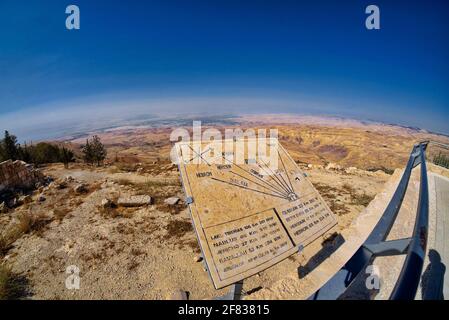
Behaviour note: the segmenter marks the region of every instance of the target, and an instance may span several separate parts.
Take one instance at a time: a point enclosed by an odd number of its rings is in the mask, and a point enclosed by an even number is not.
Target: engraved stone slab
[[[276,139],[244,138],[237,140],[226,140],[207,142],[180,142],[176,144],[176,150],[181,178],[187,198],[191,198],[189,205],[193,223],[214,287],[219,289],[255,274],[281,261],[316,239],[337,224],[336,218],[317,191],[285,150]]]

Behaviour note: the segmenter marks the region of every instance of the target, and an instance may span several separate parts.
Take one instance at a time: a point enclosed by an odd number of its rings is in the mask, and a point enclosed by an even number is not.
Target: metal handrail
[[[429,144],[433,144],[443,148],[449,149],[449,144],[444,143],[432,140],[428,140],[430,141],[425,141]]]
[[[331,300],[358,297],[371,297],[372,291],[364,285],[359,285],[361,280],[366,279],[366,272],[361,272],[367,268],[375,257],[399,255],[406,254],[406,258],[398,279],[390,296],[391,300],[414,299],[419,283],[425,256],[428,233],[428,217],[429,203],[427,173],[425,153],[429,141],[424,141],[414,146],[399,184],[382,216],[371,233],[363,244],[340,270],[322,287],[309,298],[315,300]],[[400,210],[408,185],[412,169],[421,164],[419,200],[413,234],[411,238],[388,241],[386,240]]]

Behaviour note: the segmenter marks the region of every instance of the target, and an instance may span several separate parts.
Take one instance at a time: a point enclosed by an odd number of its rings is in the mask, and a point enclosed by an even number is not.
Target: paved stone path
[[[449,299],[449,278],[447,269],[449,265],[449,179],[439,175],[433,174],[435,190],[435,230],[434,243],[429,244],[428,258],[429,260],[423,275],[423,284],[428,276],[428,291],[423,288],[422,299]]]

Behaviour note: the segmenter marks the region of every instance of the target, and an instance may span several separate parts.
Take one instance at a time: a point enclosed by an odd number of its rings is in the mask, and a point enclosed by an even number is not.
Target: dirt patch
[[[346,214],[350,212],[349,208],[339,199],[337,197],[342,195],[342,191],[334,187],[327,185],[319,183],[315,183],[314,186],[325,200],[332,212],[340,216]]]
[[[192,225],[190,221],[178,220],[173,220],[169,222],[165,228],[167,232],[165,236],[164,237],[166,240],[174,238],[181,238],[186,234],[193,231],[193,229]]]
[[[324,158],[325,158],[330,161],[338,161],[344,159],[349,153],[348,149],[346,147],[338,145],[322,145],[317,149],[319,154]]]
[[[186,208],[186,206],[180,202],[174,205],[170,205],[165,203],[161,203],[157,204],[157,209],[160,211],[169,213],[173,215],[176,215]]]
[[[59,220],[57,221],[62,221],[68,214],[71,210],[71,209],[64,207],[58,207],[60,208],[55,208],[53,211],[55,219]]]

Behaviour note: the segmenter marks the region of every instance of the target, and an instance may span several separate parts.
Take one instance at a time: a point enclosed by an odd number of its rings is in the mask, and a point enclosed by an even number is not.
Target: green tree
[[[98,166],[103,162],[107,155],[107,153],[106,149],[102,143],[101,142],[100,138],[96,135],[94,135],[92,139],[91,144],[93,160],[97,165]]]
[[[0,140],[0,162],[10,159],[15,160],[20,160],[38,165],[48,163],[62,162],[67,167],[69,162],[75,161],[74,153],[70,150],[64,147],[60,148],[59,146],[49,143],[41,142],[35,145],[24,143],[23,147],[17,143],[17,139],[16,136],[12,135],[7,131],[5,131],[5,135],[3,139]]]
[[[70,150],[64,147],[62,147],[62,149],[60,151],[60,158],[63,163],[65,168],[68,168],[70,162],[74,162],[75,160],[73,151]]]
[[[94,164],[94,163],[98,166],[103,162],[106,157],[107,153],[106,149],[97,135],[94,135],[91,140],[87,139],[86,143],[83,147],[82,145],[83,158],[86,163],[90,164]]]
[[[19,155],[20,145],[18,145],[16,136],[12,135],[11,136],[7,130],[5,130],[4,137],[0,144],[2,145],[2,156],[3,160],[7,160],[9,159],[13,160],[17,160]]]
[[[19,159],[28,163],[32,162],[32,155],[31,153],[32,149],[25,143],[24,142],[24,146],[19,148]]]
[[[42,142],[41,142],[37,144],[37,145],[33,147],[31,152],[32,154],[32,162],[36,164],[52,163],[59,162],[60,162],[60,152],[59,147],[48,143]]]
[[[85,163],[92,164],[93,162],[93,150],[91,145],[88,138],[87,140],[86,138],[86,144],[82,146],[83,159]]]
[[[6,151],[4,149],[3,144],[3,140],[0,140],[0,162],[2,162],[6,160],[7,160],[6,157]]]

